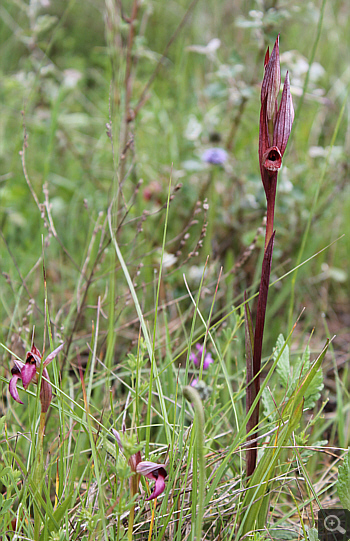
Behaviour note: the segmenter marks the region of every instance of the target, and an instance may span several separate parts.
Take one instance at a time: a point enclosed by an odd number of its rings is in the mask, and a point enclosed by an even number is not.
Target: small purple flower
[[[223,149],[218,147],[214,147],[208,149],[203,153],[201,158],[203,162],[209,163],[215,165],[223,165],[226,161],[228,157],[228,156],[227,152]]]
[[[190,359],[194,364],[196,366],[200,366],[203,353],[203,345],[196,343],[197,354],[193,353],[190,354]],[[203,363],[203,369],[205,370],[214,362],[210,353],[205,353]]]
[[[12,377],[9,383],[9,390],[11,395],[14,400],[21,404],[24,404],[19,398],[17,387],[17,381],[21,378],[24,389],[26,390],[31,382],[37,383],[42,359],[42,355],[33,343],[31,350],[26,355],[26,362],[24,363],[18,360],[14,360],[15,366],[11,369]],[[59,352],[63,348],[64,344],[60,344],[53,352],[48,355],[43,364],[43,378],[41,382],[40,397],[42,413],[46,413],[50,405],[52,397],[52,388],[49,382],[49,376],[46,368],[49,363],[56,357]]]

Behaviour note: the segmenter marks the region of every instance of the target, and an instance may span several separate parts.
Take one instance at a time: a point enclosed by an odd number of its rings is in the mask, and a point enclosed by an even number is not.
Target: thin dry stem
[[[81,306],[80,299],[81,301],[81,286],[83,278],[87,279],[86,278],[86,273],[88,265],[90,261],[91,254],[95,241],[96,237],[98,233],[101,228],[100,223],[101,217],[102,219],[103,214],[101,211],[98,215],[91,238],[88,248],[87,253],[82,269],[81,269],[77,286],[77,309],[79,313]]]
[[[130,107],[133,85],[132,69],[133,61],[132,51],[135,34],[135,23],[138,11],[138,0],[134,0],[132,8],[131,16],[129,20],[129,31],[127,41],[126,59],[125,86],[125,93],[124,116],[122,126],[120,149],[122,149],[120,156],[118,203],[117,207],[119,212],[121,201],[120,202],[121,192],[121,187],[124,181],[126,156],[128,147],[129,133],[129,125],[134,116],[130,112]]]
[[[141,94],[137,104],[134,109],[133,113],[134,119],[142,107],[147,100],[147,94],[161,67],[171,46],[186,23],[191,13],[198,1],[199,0],[192,0],[192,1],[180,23],[174,33],[171,37],[164,50],[150,78],[146,84]]]

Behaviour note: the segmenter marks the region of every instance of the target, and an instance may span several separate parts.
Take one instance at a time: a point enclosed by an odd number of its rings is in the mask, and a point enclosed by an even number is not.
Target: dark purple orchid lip
[[[150,496],[145,500],[148,501],[157,498],[165,489],[165,481],[167,474],[163,464],[160,464],[149,461],[142,461],[140,450],[129,458],[128,462],[130,467],[133,472],[144,476],[151,480],[155,481],[154,489]],[[113,428],[111,430],[118,443],[120,449],[124,454],[124,451],[120,435],[118,431]]]
[[[147,501],[157,498],[165,489],[165,480],[167,473],[163,465],[154,463],[149,461],[141,461],[137,466],[136,471],[141,474],[150,479],[155,481],[153,492],[151,494],[146,500]]]
[[[270,171],[277,171],[281,168],[282,162],[282,157],[279,149],[275,146],[267,150],[263,156],[263,167],[269,170]]]
[[[21,372],[21,377],[24,389],[27,389],[30,383],[36,376],[36,363],[33,364],[29,361],[28,363],[27,361]]]
[[[13,375],[9,383],[9,391],[13,399],[17,402],[21,404],[23,404],[23,403],[19,398],[19,396],[17,388],[17,383],[18,379],[21,379],[19,375],[16,372],[15,375],[12,371]]]

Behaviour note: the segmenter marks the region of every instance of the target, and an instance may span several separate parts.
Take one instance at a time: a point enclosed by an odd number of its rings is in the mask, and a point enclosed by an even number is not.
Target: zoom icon
[[[318,513],[318,533],[320,541],[348,541],[350,538],[350,512],[344,509],[334,508],[332,509],[321,509]]]

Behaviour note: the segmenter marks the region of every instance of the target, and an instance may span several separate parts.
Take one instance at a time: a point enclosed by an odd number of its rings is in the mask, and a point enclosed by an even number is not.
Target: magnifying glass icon
[[[330,532],[338,532],[342,534],[342,535],[346,534],[346,530],[341,526],[341,522],[338,516],[336,515],[328,515],[324,520],[324,528]]]

